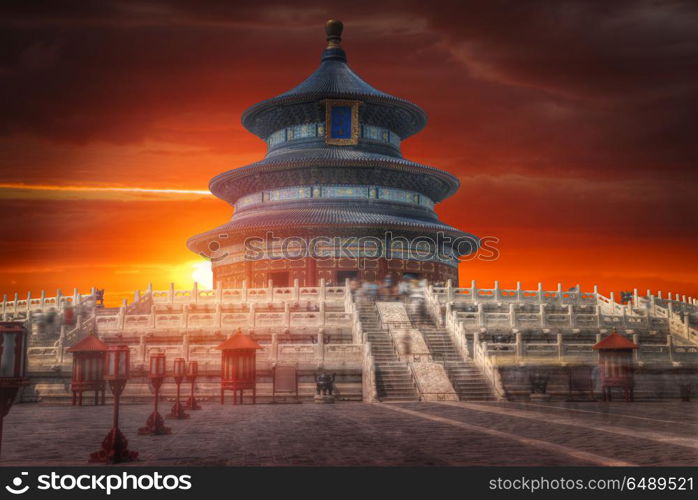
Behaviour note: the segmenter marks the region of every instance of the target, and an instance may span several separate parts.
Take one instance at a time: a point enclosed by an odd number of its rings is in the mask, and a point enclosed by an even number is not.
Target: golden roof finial
[[[343,30],[343,24],[341,21],[334,19],[329,19],[326,24],[325,29],[327,36],[327,41],[328,43],[327,48],[339,48],[340,46],[342,30]]]

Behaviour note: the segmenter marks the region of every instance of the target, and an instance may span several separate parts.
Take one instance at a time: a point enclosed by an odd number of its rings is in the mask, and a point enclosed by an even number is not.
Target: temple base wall
[[[687,370],[678,371],[666,366],[636,368],[634,375],[634,401],[680,400],[681,396],[681,384],[692,384],[693,390],[692,398],[698,398],[696,391],[698,384],[698,368]],[[500,367],[499,370],[506,399],[513,401],[533,401],[531,386],[529,375],[531,370],[535,370],[536,366],[518,367]],[[550,401],[583,401],[588,399],[584,393],[577,391],[571,394],[569,390],[569,375],[566,367],[546,364],[538,367],[545,370],[549,376],[546,393]],[[595,380],[594,389],[594,398],[600,400],[602,396],[600,383]],[[613,392],[613,401],[623,401],[623,396],[619,388]]]
[[[438,262],[398,259],[338,258],[319,259],[306,258],[294,260],[285,259],[273,260],[249,261],[233,264],[213,265],[214,283],[220,283],[223,288],[232,288],[241,287],[245,279],[249,287],[265,287],[270,279],[277,286],[290,286],[296,279],[303,286],[317,286],[323,278],[327,284],[343,284],[346,278],[355,278],[368,281],[383,280],[385,276],[391,275],[395,283],[406,274],[428,279],[431,283],[445,283],[449,278],[456,287],[458,280],[458,268]]]
[[[70,404],[72,397],[70,389],[71,377],[70,368],[65,371],[53,373],[30,373],[30,384],[18,398],[18,402],[32,402]],[[327,371],[336,375],[335,396],[338,401],[362,401],[362,374],[361,369],[334,367],[328,367]],[[143,403],[152,401],[153,393],[147,377],[140,375],[130,378],[123,392],[122,401],[126,403]],[[220,404],[220,374],[211,374],[198,377],[195,387],[195,398],[210,404]],[[298,367],[299,399],[307,402],[312,401],[316,392],[315,377],[317,373],[316,367]],[[258,403],[268,403],[273,401],[271,370],[262,370],[257,373],[256,399]],[[176,394],[176,385],[172,380],[166,380],[161,389],[161,402],[173,402]],[[189,397],[191,385],[185,381],[181,387],[181,397],[183,402]],[[83,405],[90,406],[94,400],[94,392],[86,392],[83,397]],[[280,401],[296,399],[287,393],[279,393],[276,398]],[[232,404],[232,393],[226,392],[226,404]],[[245,391],[245,402],[252,398],[252,391]],[[107,403],[111,402],[111,392],[107,389]]]

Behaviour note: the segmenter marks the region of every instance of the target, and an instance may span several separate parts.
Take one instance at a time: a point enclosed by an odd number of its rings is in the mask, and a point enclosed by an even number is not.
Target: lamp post
[[[197,401],[195,397],[195,381],[198,375],[198,361],[190,361],[188,365],[187,376],[191,383],[191,392],[189,398],[187,402],[186,407],[191,410],[200,410],[201,408]]]
[[[90,455],[89,462],[118,463],[137,460],[138,452],[128,450],[128,441],[119,429],[119,411],[120,397],[128,379],[129,371],[129,351],[128,346],[122,345],[114,347],[108,347],[105,357],[105,371],[104,378],[109,384],[114,399],[113,420],[112,428],[103,440],[101,449]]]
[[[3,421],[11,408],[20,387],[27,384],[26,368],[27,334],[22,322],[0,322],[0,450],[2,441]]]
[[[169,417],[172,418],[181,419],[190,418],[189,414],[185,413],[184,408],[180,401],[181,388],[181,384],[185,376],[185,372],[186,362],[184,358],[176,358],[174,361],[174,377],[176,384],[176,400],[171,410]]]
[[[162,435],[171,433],[171,428],[164,426],[164,420],[158,411],[159,396],[159,392],[165,377],[166,367],[166,354],[158,353],[151,355],[150,360],[149,378],[154,389],[154,409],[148,418],[145,427],[140,428],[138,432],[141,435]]]

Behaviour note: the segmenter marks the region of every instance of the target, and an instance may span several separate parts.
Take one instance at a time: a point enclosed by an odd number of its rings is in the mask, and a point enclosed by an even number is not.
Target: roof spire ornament
[[[341,41],[341,36],[343,29],[343,24],[341,21],[334,19],[329,19],[326,24],[325,29],[328,43],[327,48],[339,48]]]

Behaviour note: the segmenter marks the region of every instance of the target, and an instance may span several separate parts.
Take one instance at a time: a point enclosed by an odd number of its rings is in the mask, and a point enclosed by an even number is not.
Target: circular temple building
[[[259,162],[222,173],[210,181],[210,192],[234,206],[234,214],[230,222],[188,240],[190,250],[211,259],[215,285],[227,288],[240,287],[245,279],[249,286],[264,286],[272,279],[275,286],[289,286],[296,278],[301,286],[316,286],[322,278],[328,283],[340,283],[349,278],[375,280],[390,275],[395,279],[411,274],[435,282],[458,279],[458,257],[477,250],[478,238],[440,222],[433,206],[457,192],[459,180],[447,172],[407,160],[401,155],[401,142],[425,127],[426,113],[415,104],[375,89],[350,69],[341,42],[342,23],[331,19],[326,26],[328,46],[323,50],[320,67],[296,88],[252,106],[241,118],[246,129],[263,139],[269,147],[266,156]]]

